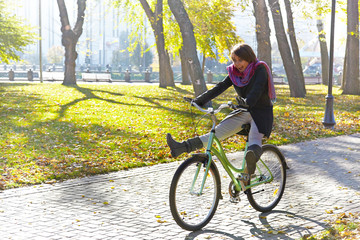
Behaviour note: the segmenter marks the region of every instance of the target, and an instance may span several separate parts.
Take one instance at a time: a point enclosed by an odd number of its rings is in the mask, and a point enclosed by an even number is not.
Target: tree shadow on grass
[[[21,83],[15,82],[17,83],[12,83],[0,82],[0,88],[5,87],[3,88],[18,86],[27,86],[30,84],[28,83]]]
[[[3,156],[0,160],[1,166],[7,167],[7,176],[5,180],[12,186],[18,186],[22,184],[37,183],[51,179],[64,179],[107,172],[150,164],[152,159],[141,159],[137,162],[132,162],[137,151],[149,152],[133,144],[135,140],[143,138],[143,134],[126,128],[115,129],[94,123],[73,122],[62,119],[67,109],[78,102],[90,99],[98,99],[117,104],[125,104],[114,100],[101,98],[95,95],[91,90],[84,88],[76,88],[86,96],[61,106],[57,118],[45,119],[38,119],[37,115],[51,108],[39,95],[19,92],[8,92],[5,98],[0,98],[0,115],[1,128],[0,141],[0,147],[3,151]]]
[[[63,105],[59,105],[60,109],[52,111],[53,106],[43,99],[40,94],[34,94],[17,90],[6,91],[6,86],[15,86],[12,84],[5,85],[4,89],[0,87],[0,91],[7,96],[0,99],[3,103],[0,109],[2,116],[1,140],[0,146],[3,150],[5,156],[0,160],[1,165],[10,167],[15,166],[17,173],[10,171],[8,180],[14,187],[30,183],[37,183],[51,179],[64,179],[109,172],[132,167],[147,165],[159,161],[158,156],[152,156],[152,149],[145,149],[143,144],[138,145],[138,140],[144,139],[144,133],[135,131],[130,128],[120,126],[116,129],[99,124],[80,122],[65,119],[66,111],[73,106],[83,101],[94,99],[120,105],[151,108],[159,108],[179,114],[188,113],[160,104],[167,98],[151,98],[135,96],[135,98],[141,99],[151,104],[129,103],[110,98],[113,96],[124,96],[124,94],[103,90],[74,86],[72,87],[84,95]],[[43,119],[42,114],[47,111],[58,116]],[[96,94],[98,92],[109,94],[109,97],[101,97]],[[15,179],[15,174],[24,176],[21,181]],[[157,146],[152,146],[158,150],[164,147],[159,142]],[[138,162],[132,162],[133,158],[138,158]],[[29,84],[19,84],[26,87]],[[38,169],[36,172],[30,169]],[[139,155],[140,151],[144,155]]]
[[[192,92],[188,90],[180,88],[175,86],[173,89],[177,92],[178,92],[184,95],[194,95],[194,92]]]
[[[184,111],[176,110],[173,108],[167,107],[161,104],[160,104],[159,100],[163,101],[168,99],[157,99],[149,97],[135,97],[137,98],[145,101],[151,104],[153,109],[154,108],[163,109],[168,111],[171,112],[181,115],[188,115],[191,113],[187,110],[182,110]]]
[[[169,111],[174,112],[181,115],[184,114],[188,114],[188,111],[181,111],[171,108],[162,105],[158,102],[155,100],[170,100],[166,98],[155,98],[147,97],[133,96],[136,98],[141,99],[151,104],[153,106],[150,106],[142,104],[134,103],[135,104],[126,103],[107,98],[102,98],[93,93],[96,92],[100,92],[105,93],[116,96],[124,96],[124,94],[111,92],[112,91],[107,91],[103,90],[93,89],[77,86],[70,86],[68,87],[74,88],[86,96],[83,97],[75,100],[71,102],[64,105],[61,105],[61,108],[59,112],[59,117],[57,118],[62,118],[68,108],[80,102],[85,101],[90,99],[94,99],[116,104],[123,105],[138,107],[147,107],[163,109]]]
[[[60,108],[58,119],[64,117],[66,110],[72,106],[73,106],[80,102],[92,99],[110,102],[110,103],[121,104],[125,104],[111,99],[108,99],[102,98],[93,93],[94,92],[101,92],[106,93],[117,96],[123,96],[123,94],[111,92],[110,91],[98,90],[94,90],[87,88],[82,87],[75,85],[73,86],[67,86],[67,87],[76,89],[76,90],[85,95],[84,97],[77,99],[74,100],[66,104],[62,105],[61,106],[61,110]]]

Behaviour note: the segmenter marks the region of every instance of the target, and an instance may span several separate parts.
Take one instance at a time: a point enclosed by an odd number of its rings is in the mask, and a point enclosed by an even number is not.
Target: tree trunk
[[[204,75],[205,67],[206,57],[204,53],[203,55],[202,64],[202,72]]]
[[[71,28],[68,17],[67,9],[64,0],[57,0],[58,5],[60,14],[61,27],[62,37],[62,44],[65,48],[65,69],[63,85],[76,85],[76,74],[75,69],[76,65],[75,61],[76,61],[78,55],[76,51],[76,46],[79,39],[82,33],[85,14],[86,4],[86,0],[78,0],[77,3],[78,7],[78,11],[77,20],[73,29]]]
[[[188,65],[185,59],[185,57],[183,57],[183,51],[181,48],[179,52],[180,54],[181,64],[182,80],[182,84],[185,85],[190,85],[191,83],[190,77],[189,74]]]
[[[322,74],[322,84],[327,85],[328,85],[329,81],[329,59],[327,46],[326,41],[326,37],[324,32],[323,23],[321,19],[317,20],[317,24],[319,39],[320,48],[321,58]]]
[[[348,40],[350,39],[347,39],[345,49],[345,55],[344,59],[343,70],[341,82],[341,89],[344,90],[346,78],[346,72],[348,71],[346,71],[348,55]]]
[[[254,12],[254,14],[256,22],[256,35],[258,47],[257,48],[257,55],[258,59],[263,61],[267,63],[271,70],[272,69],[271,48],[270,32],[271,32],[269,24],[269,20],[267,8],[265,0],[253,0]]]
[[[301,60],[299,49],[296,38],[295,29],[293,21],[293,16],[291,6],[291,4],[289,0],[284,0],[286,12],[287,13],[288,33],[291,45],[293,56],[294,61],[296,69],[296,77],[300,79],[300,83],[298,84],[302,87],[302,91],[306,94],[306,91],[304,78]]]
[[[280,52],[289,84],[290,90],[290,97],[305,97],[305,92],[300,77],[296,75],[296,67],[294,62],[292,56],[289,44],[286,35],[282,18],[280,7],[278,0],[269,0],[269,6],[271,10],[275,29],[278,46]]]
[[[163,0],[158,0],[155,7],[155,12],[152,11],[147,1],[148,0],[139,0],[151,24],[154,33],[159,59],[159,86],[165,88],[169,86],[175,86],[173,73],[168,52],[165,48],[165,44],[163,24]]]
[[[195,96],[198,96],[207,90],[207,89],[197,54],[196,46],[196,42],[193,29],[193,26],[185,9],[181,0],[169,0],[168,4],[176,20],[179,25],[182,36],[183,42],[183,57],[185,60],[188,67],[190,79],[192,82],[195,94]]]
[[[159,87],[165,88],[168,87],[175,87],[174,77],[172,67],[170,62],[170,58],[168,53],[165,49],[165,42],[163,42],[163,44],[158,45],[159,43],[156,44],[160,47],[157,47],[159,55]]]
[[[359,70],[359,38],[358,40],[359,32],[359,16],[358,1],[348,0],[347,3],[347,46],[347,54],[346,67],[344,73],[346,77],[344,85],[343,94],[360,95]]]

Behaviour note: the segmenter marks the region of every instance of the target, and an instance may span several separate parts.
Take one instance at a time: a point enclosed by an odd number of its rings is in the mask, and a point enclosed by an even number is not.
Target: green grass
[[[172,161],[165,140],[165,133],[170,132],[177,140],[184,140],[195,135],[189,104],[181,100],[183,96],[193,97],[192,87],[179,85],[175,88],[163,89],[157,86],[101,85],[80,85],[76,87],[68,87],[57,84],[34,84],[0,83],[0,127],[0,188],[8,188],[67,179]],[[336,122],[335,130],[324,129],[322,124],[327,86],[307,86],[307,98],[290,98],[288,86],[276,86],[278,97],[274,110],[275,123],[272,135],[266,142],[278,145],[291,143],[323,137],[360,132],[360,96],[351,96],[341,95],[339,89],[334,88],[334,111]],[[235,136],[223,141],[227,151],[239,151],[244,147],[244,139],[240,136]],[[231,89],[214,101],[214,105],[234,99],[235,92]],[[208,129],[209,121],[203,120],[197,126],[198,134],[204,133]],[[201,115],[198,111],[195,124]],[[221,113],[219,119],[223,118],[226,113]]]

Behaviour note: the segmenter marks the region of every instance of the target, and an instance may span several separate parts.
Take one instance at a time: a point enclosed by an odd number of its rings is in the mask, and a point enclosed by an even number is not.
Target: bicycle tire
[[[251,188],[246,191],[248,200],[252,207],[258,211],[263,212],[268,212],[275,208],[281,199],[285,189],[286,179],[286,166],[285,159],[282,153],[276,146],[268,144],[262,147],[263,153],[260,159],[262,160],[257,163],[257,167],[255,173],[257,177],[261,176],[261,179],[271,178],[269,172],[264,165],[263,161],[272,173],[273,179],[271,182],[265,183]]]
[[[169,197],[170,207],[173,218],[180,227],[186,230],[193,231],[199,230],[209,223],[216,211],[221,195],[220,175],[216,165],[212,162],[207,176],[202,194],[200,195],[195,194],[190,191],[198,165],[202,165],[194,185],[195,186],[194,191],[198,191],[202,182],[206,167],[205,166],[206,158],[199,156],[193,156],[182,163],[177,170],[174,175],[171,183]]]

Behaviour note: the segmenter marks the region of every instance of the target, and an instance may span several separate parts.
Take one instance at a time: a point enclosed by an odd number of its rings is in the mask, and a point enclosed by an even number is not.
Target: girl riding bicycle
[[[217,125],[215,129],[215,135],[220,140],[225,139],[241,131],[244,124],[251,124],[248,140],[249,146],[245,156],[247,167],[247,173],[251,175],[255,172],[256,164],[262,153],[262,139],[264,136],[269,137],[271,133],[273,122],[273,106],[272,101],[276,98],[274,85],[270,69],[266,63],[258,60],[254,52],[250,46],[246,44],[239,44],[234,47],[231,52],[231,57],[233,64],[227,67],[228,76],[211,89],[207,91],[193,100],[197,104],[202,106],[218,96],[231,86],[233,86],[238,95],[237,100],[239,107],[248,109],[248,112],[242,112],[235,110]],[[191,152],[206,146],[209,138],[209,134],[207,134],[180,142],[175,141],[169,133],[167,135],[167,143],[171,150],[171,156],[176,157],[185,152]]]

